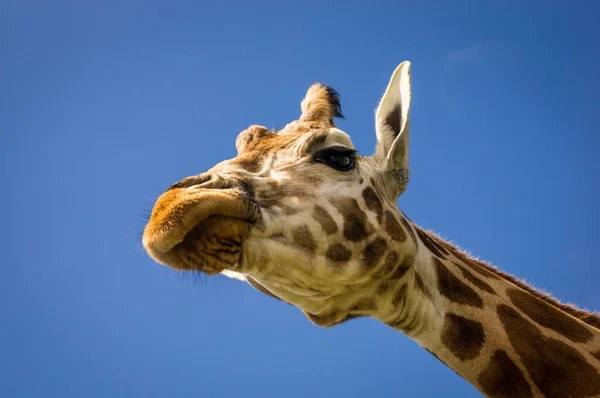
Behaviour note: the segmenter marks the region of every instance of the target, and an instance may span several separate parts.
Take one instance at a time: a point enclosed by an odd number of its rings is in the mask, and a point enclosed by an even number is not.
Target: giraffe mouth
[[[178,270],[199,271],[211,275],[218,274],[225,270],[234,270],[241,262],[243,242],[250,233],[251,227],[260,217],[258,206],[244,194],[236,190],[224,189],[199,189],[193,187],[172,189],[164,193],[156,202],[149,221],[144,230],[143,245],[149,255],[158,262]]]

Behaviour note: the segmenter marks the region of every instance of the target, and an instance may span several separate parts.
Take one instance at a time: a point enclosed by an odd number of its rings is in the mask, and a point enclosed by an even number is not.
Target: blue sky
[[[412,60],[411,183],[398,203],[411,219],[560,298],[590,308],[600,309],[598,256],[600,247],[599,73],[600,69],[598,3],[496,1],[328,2],[222,2],[218,5],[187,1],[34,2],[6,0],[0,3],[0,155],[3,265],[0,280],[0,395],[7,397],[220,397],[246,396],[327,397],[395,397],[480,396],[468,384],[403,335],[371,319],[361,319],[327,330],[313,326],[300,312],[235,281],[180,274],[154,264],[140,248],[141,229],[155,199],[170,184],[235,154],[234,141],[238,132],[254,122],[277,128],[297,117],[304,92],[315,79],[331,84],[340,92],[346,120],[340,122],[361,152],[369,155],[374,147],[373,111],[397,63]]]

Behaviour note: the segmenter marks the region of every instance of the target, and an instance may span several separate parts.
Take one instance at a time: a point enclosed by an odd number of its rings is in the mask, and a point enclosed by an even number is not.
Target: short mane
[[[588,325],[600,330],[600,315],[594,312],[590,312],[579,309],[569,304],[562,303],[558,300],[548,294],[534,288],[513,276],[502,271],[490,264],[475,258],[453,244],[443,239],[433,232],[423,230],[425,236],[421,235],[424,244],[434,253],[439,252],[452,255],[477,272],[482,273],[482,268],[493,275],[502,279],[506,280],[543,301],[559,309],[580,320]]]

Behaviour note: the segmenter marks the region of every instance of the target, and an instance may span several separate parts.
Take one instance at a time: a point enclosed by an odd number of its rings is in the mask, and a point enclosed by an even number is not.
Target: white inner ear
[[[385,167],[402,167],[408,164],[408,155],[409,113],[411,98],[410,65],[410,61],[403,61],[395,70],[386,89],[376,113],[376,131],[378,143],[382,146],[382,153],[385,157],[386,163]]]

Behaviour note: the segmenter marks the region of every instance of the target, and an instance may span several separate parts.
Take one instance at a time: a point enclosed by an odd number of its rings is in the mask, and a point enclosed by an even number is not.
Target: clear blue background
[[[2,226],[0,233],[2,264],[0,280],[0,395],[4,397],[282,397],[476,397],[479,393],[409,339],[372,319],[361,319],[327,330],[314,326],[296,309],[267,297],[236,281],[177,273],[153,263],[141,249],[140,234],[155,198],[170,184],[234,155],[235,135],[253,122],[277,128],[298,116],[300,101],[311,82],[319,79],[339,89],[347,120],[340,122],[362,153],[370,154],[374,146],[373,111],[395,66],[406,58],[414,62],[411,146],[412,181],[399,204],[413,220],[564,300],[600,310],[599,267],[600,218],[599,47],[598,2],[446,1],[265,2],[119,1],[2,1],[0,5],[0,155]]]

